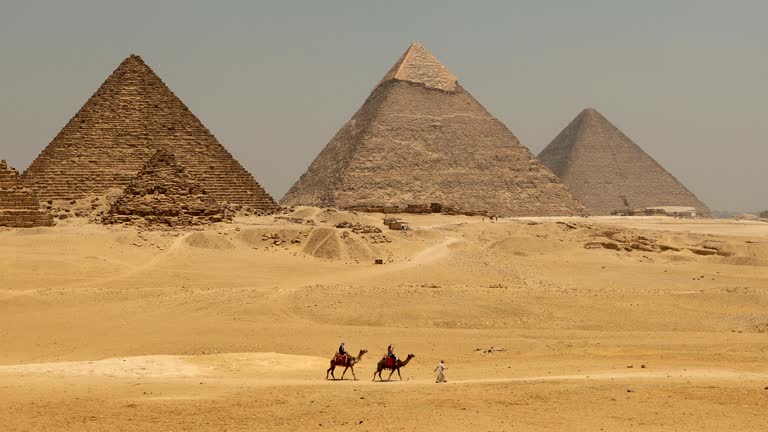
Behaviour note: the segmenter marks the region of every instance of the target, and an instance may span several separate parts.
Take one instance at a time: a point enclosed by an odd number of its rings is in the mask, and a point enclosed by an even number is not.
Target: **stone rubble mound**
[[[122,223],[135,223],[153,225],[163,225],[172,227],[198,225],[231,220],[223,205],[218,202],[202,187],[195,181],[177,161],[173,154],[164,150],[158,150],[132,182],[127,185],[121,197],[115,201],[102,221],[107,224]]]
[[[3,159],[0,163],[0,226],[8,227],[27,228],[32,227],[49,226],[53,226],[53,219],[50,213],[40,210],[37,197],[33,190],[23,186],[18,172],[7,164]]]
[[[734,255],[734,252],[728,249],[726,245],[711,241],[700,242],[694,245],[689,244],[683,245],[669,244],[649,236],[639,234],[631,231],[615,230],[607,230],[593,235],[593,237],[603,237],[585,243],[584,247],[587,249],[599,249],[601,248],[627,252],[638,251],[658,253],[670,251],[675,252],[680,252],[686,250],[698,255],[705,256],[713,256],[730,257]]]

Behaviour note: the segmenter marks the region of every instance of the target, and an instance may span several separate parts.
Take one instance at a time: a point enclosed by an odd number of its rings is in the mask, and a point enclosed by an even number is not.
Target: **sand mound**
[[[121,233],[115,236],[114,239],[115,242],[122,245],[128,245],[136,243],[140,243],[144,241],[138,236],[136,232],[124,232],[126,233]]]
[[[733,265],[754,266],[768,266],[768,260],[756,257],[750,256],[733,256],[731,257],[726,257],[722,258],[720,262],[723,264]]]
[[[195,376],[200,374],[200,368],[176,356],[160,355],[148,356],[113,358],[95,361],[57,362],[0,366],[0,373],[7,373],[25,375],[83,376],[101,376],[134,378],[141,377],[180,377]]]
[[[553,252],[563,248],[564,244],[558,241],[549,241],[536,238],[532,239],[528,237],[517,236],[515,237],[509,237],[492,243],[489,248],[490,249],[497,253],[504,254],[510,254],[514,255],[517,252],[524,251],[528,253],[535,252]]]
[[[293,217],[306,218],[312,218],[323,210],[315,207],[305,207],[301,206],[296,208],[296,210],[289,215]]]
[[[218,234],[211,232],[197,232],[190,235],[184,240],[186,244],[192,247],[206,249],[212,249],[216,250],[231,249],[235,247],[230,241]]]
[[[374,253],[372,249],[361,239],[356,235],[348,232],[330,228],[317,228],[312,230],[303,249],[305,253],[322,259],[364,261],[373,259]]]
[[[20,229],[16,230],[15,235],[22,236],[28,236],[44,234],[51,233],[54,228],[42,227],[35,227],[31,228]]]
[[[339,237],[335,229],[327,228],[318,228],[312,231],[304,248],[304,252],[316,257],[330,259],[338,259],[342,258],[341,246]]]

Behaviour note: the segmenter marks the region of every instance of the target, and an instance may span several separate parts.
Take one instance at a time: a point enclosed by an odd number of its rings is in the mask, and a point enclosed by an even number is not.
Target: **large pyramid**
[[[24,228],[42,226],[53,226],[53,221],[52,216],[48,213],[39,210],[39,203],[37,198],[32,190],[23,186],[17,171],[8,165],[4,159],[0,163],[0,226],[11,227],[19,227]]]
[[[617,210],[662,206],[686,206],[696,208],[698,214],[709,215],[710,209],[643,150],[598,112],[593,109],[584,109],[539,155],[539,159],[556,174],[594,215],[606,215]]]
[[[157,150],[139,173],[125,188],[122,194],[109,210],[104,222],[108,223],[131,222],[139,220],[147,223],[173,226],[184,225],[194,225],[213,222],[219,222],[227,219],[223,207],[204,189],[188,175],[184,168],[178,164],[173,154],[165,150]]]
[[[585,212],[584,208],[559,180],[532,155],[503,124],[488,113],[472,96],[459,85],[456,78],[422,45],[414,43],[384,77],[350,121],[342,127],[283,198],[282,203],[288,205],[334,206],[342,208],[391,207],[403,208],[409,205],[437,203],[467,211],[488,211],[501,216],[579,215]]]
[[[24,174],[24,182],[36,189],[41,199],[77,199],[89,194],[104,194],[108,189],[124,187],[139,171],[158,148],[167,149],[175,154],[180,164],[219,202],[244,205],[260,211],[274,211],[278,206],[247,170],[243,168],[163,82],[137,55],[131,55],[120,64],[95,93],[34,161]]]

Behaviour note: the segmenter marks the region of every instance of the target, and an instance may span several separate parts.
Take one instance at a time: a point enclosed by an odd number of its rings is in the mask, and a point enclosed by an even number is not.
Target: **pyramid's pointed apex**
[[[584,116],[592,118],[597,118],[607,120],[596,108],[590,107],[586,107],[588,108],[583,109],[581,113],[582,116]]]
[[[122,65],[135,64],[146,64],[143,60],[140,55],[134,54],[130,54],[129,56],[124,59],[121,63],[121,67]]]
[[[379,84],[392,80],[407,81],[424,85],[425,87],[437,89],[445,91],[455,91],[458,85],[456,76],[451,73],[430,51],[419,42],[413,42],[406,51],[383,78]]]
[[[131,54],[123,60],[117,67],[114,71],[120,73],[118,74],[126,73],[129,71],[143,71],[143,73],[148,73],[155,74],[152,70],[144,61],[141,56],[135,54]]]

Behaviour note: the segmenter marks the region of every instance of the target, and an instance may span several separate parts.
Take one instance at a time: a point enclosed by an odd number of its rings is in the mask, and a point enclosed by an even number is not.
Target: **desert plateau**
[[[57,226],[22,229],[0,228],[0,416],[5,431],[49,430],[74,431],[418,430],[642,430],[712,430],[753,431],[764,429],[768,398],[768,230],[766,222],[656,217],[489,218],[480,216],[400,215],[410,223],[410,230],[387,230],[379,214],[301,207],[282,215],[239,217],[232,222],[182,230],[148,230],[130,226],[92,224],[82,217],[59,221]],[[339,341],[345,341],[350,352],[369,351],[344,380],[326,380],[326,369]],[[401,358],[416,355],[391,381],[371,382],[372,374],[390,343]],[[435,384],[434,367],[445,359],[447,383]]]

